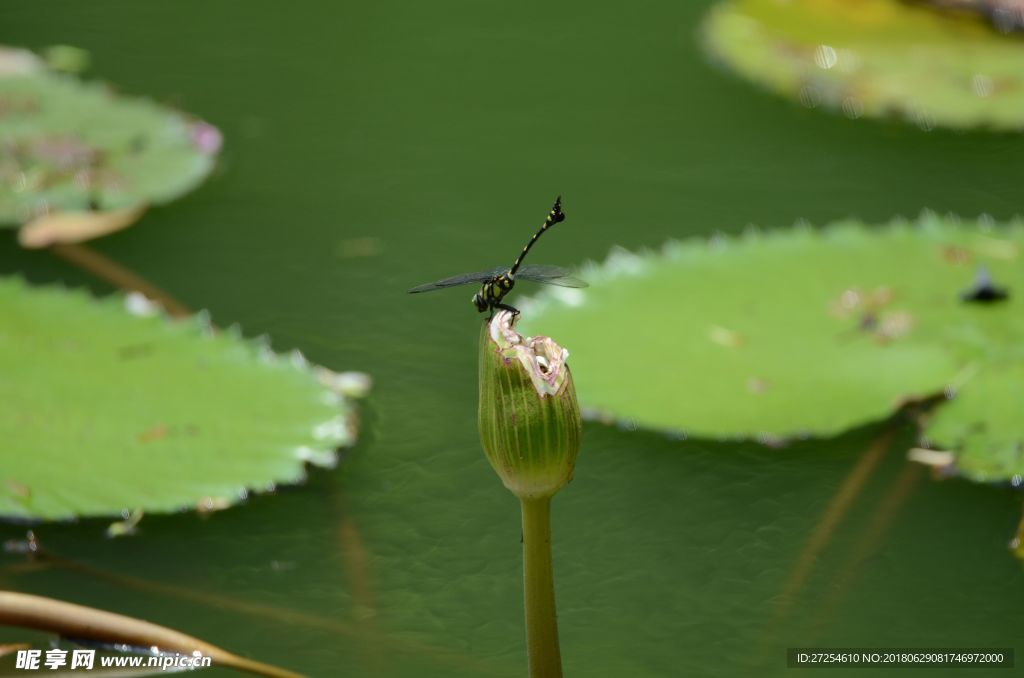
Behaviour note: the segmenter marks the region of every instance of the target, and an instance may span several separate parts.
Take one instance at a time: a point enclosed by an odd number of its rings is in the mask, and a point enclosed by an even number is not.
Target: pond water
[[[431,279],[508,262],[560,192],[568,219],[534,254],[536,263],[579,264],[616,246],[652,248],[671,238],[856,216],[874,222],[923,210],[1012,217],[1021,205],[1023,137],[920,129],[893,122],[856,121],[798,107],[739,81],[706,60],[697,30],[708,3],[468,2],[274,3],[6,0],[0,10],[0,42],[23,46],[76,45],[93,54],[92,73],[120,87],[195,111],[225,131],[221,168],[207,184],[177,203],[152,210],[136,227],[89,245],[224,326],[234,323],[330,368],[367,370],[376,384],[363,408],[361,441],[334,471],[311,470],[309,481],[211,515],[146,516],[138,537],[106,540],[104,519],[38,527],[37,534],[57,559],[37,565],[0,553],[0,586],[106,608],[181,629],[233,651],[315,676],[515,676],[525,674],[518,506],[486,464],[476,432],[476,317],[468,290],[410,298],[407,288]],[[1020,516],[1020,501],[1009,489],[934,479],[904,458],[916,435],[911,422],[897,420],[783,448],[667,437],[588,422],[574,482],[554,500],[554,551],[563,657],[567,676],[786,675],[785,648],[793,646],[1015,646],[1024,617],[1024,574],[1006,546]],[[49,253],[21,251],[11,233],[0,233],[0,273],[20,272],[35,282],[63,281],[108,293],[103,283]],[[1,525],[0,540],[24,536],[24,526]],[[715,290],[680,290],[678,313],[686,315],[686,298]]]

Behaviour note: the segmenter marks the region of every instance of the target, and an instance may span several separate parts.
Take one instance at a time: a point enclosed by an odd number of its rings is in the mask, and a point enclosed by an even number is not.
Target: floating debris
[[[106,535],[111,538],[136,535],[138,531],[138,526],[144,516],[144,512],[140,508],[133,511],[123,511],[122,513],[124,520],[111,523],[106,530]]]
[[[973,12],[985,18],[996,28],[1003,33],[1010,33],[1024,30],[1024,0],[913,0],[942,10],[962,12]]]
[[[960,297],[962,301],[970,303],[976,303],[987,304],[1007,300],[1009,296],[1008,288],[996,286],[991,277],[987,269],[983,266],[978,266],[973,284],[971,288],[963,292]]]

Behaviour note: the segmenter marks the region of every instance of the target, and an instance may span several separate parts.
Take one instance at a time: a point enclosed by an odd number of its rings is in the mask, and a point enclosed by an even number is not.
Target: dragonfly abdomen
[[[560,202],[561,197],[559,195],[541,227],[531,238],[513,264],[510,270],[511,275],[515,273],[522,263],[530,249],[543,233],[549,228],[555,224],[564,220],[565,216],[561,209]]]

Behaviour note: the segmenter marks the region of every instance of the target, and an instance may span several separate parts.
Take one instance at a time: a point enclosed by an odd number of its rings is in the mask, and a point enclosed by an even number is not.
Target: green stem
[[[561,678],[562,674],[554,593],[550,531],[550,497],[537,499],[521,498],[523,538],[525,601],[525,612],[530,678]]]

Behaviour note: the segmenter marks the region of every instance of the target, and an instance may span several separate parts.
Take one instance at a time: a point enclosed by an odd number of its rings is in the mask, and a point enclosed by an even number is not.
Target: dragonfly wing
[[[543,284],[545,284],[573,288],[584,288],[589,286],[588,283],[577,277],[570,275],[566,275],[553,278],[541,279],[534,280]]]
[[[434,282],[417,286],[409,290],[409,293],[418,293],[462,285],[464,284],[482,282],[492,278],[508,270],[507,267],[499,267],[490,270],[454,276]]]
[[[527,265],[522,267],[516,272],[516,280],[525,280],[559,286],[577,288],[587,287],[588,283],[572,275],[568,268],[550,265]]]
[[[540,281],[546,284],[571,288],[584,288],[589,286],[589,284],[581,279],[570,275]]]

